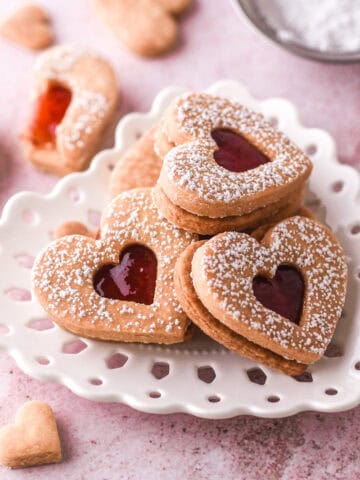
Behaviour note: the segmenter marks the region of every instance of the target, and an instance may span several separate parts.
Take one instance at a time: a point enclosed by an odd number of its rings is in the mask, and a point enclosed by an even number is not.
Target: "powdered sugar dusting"
[[[208,294],[202,299],[209,310],[215,308],[219,320],[240,334],[251,333],[263,342],[264,346],[286,356],[302,361],[298,356],[299,352],[311,355],[312,361],[323,354],[331,338],[338,320],[341,314],[345,299],[347,275],[347,267],[342,249],[327,228],[314,221],[301,217],[292,217],[277,225],[272,231],[271,238],[266,240],[269,247],[261,245],[249,235],[232,232],[226,233],[213,238],[203,247],[198,269],[194,271],[194,285],[198,292],[200,283],[205,281]],[[302,318],[299,326],[285,319],[278,314],[264,307],[254,296],[252,284],[253,278],[258,274],[274,277],[277,267],[282,264],[295,266],[302,274],[306,285]],[[209,303],[208,298],[215,298],[216,306],[212,307]]]
[[[165,336],[169,340],[180,341],[188,325],[188,321],[176,298],[173,285],[173,272],[176,260],[182,251],[198,237],[178,229],[159,216],[152,202],[150,188],[125,193],[116,198],[107,208],[102,220],[101,240],[95,240],[81,236],[72,236],[64,237],[48,246],[37,258],[33,271],[33,284],[37,297],[50,316],[61,324],[66,323],[70,330],[72,324],[82,325],[86,328],[101,332],[111,329],[116,339],[132,341],[162,341]],[[93,274],[104,264],[118,262],[121,250],[131,243],[142,243],[153,250],[157,258],[157,280],[153,305],[147,305],[104,298],[98,295],[93,288]]]

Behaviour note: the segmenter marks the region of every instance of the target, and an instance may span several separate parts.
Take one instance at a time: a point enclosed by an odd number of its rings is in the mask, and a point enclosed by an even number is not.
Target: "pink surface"
[[[280,420],[267,420],[245,417],[221,421],[207,421],[184,415],[157,416],[139,413],[123,405],[93,403],[76,397],[64,387],[34,380],[19,371],[12,359],[3,353],[0,357],[0,425],[11,421],[17,407],[28,399],[47,400],[56,411],[66,459],[60,465],[9,472],[0,467],[0,479],[12,480],[27,479],[108,480],[131,479],[259,479],[344,479],[348,480],[360,478],[359,439],[360,407],[349,412],[331,415],[307,413]],[[258,97],[283,96],[293,101],[298,107],[305,125],[328,129],[337,139],[340,157],[344,161],[360,165],[360,65],[348,66],[321,65],[294,57],[269,43],[237,17],[229,1],[198,0],[192,12],[182,23],[183,43],[173,54],[159,60],[141,60],[126,51],[94,17],[86,0],[44,0],[52,15],[58,42],[69,42],[96,48],[110,58],[117,70],[123,96],[122,113],[134,110],[147,110],[157,92],[165,86],[175,84],[201,89],[221,78],[231,78],[245,82],[253,94]],[[1,41],[0,46],[1,69],[0,148],[0,207],[15,192],[25,189],[47,193],[57,180],[36,171],[23,159],[17,136],[26,119],[34,54]],[[23,2],[14,0],[10,2],[0,2],[0,18],[10,8]]]

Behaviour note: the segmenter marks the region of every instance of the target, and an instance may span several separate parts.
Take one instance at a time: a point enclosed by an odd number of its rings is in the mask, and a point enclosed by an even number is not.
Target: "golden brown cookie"
[[[322,224],[304,217],[292,217],[279,223],[267,232],[260,244],[248,234],[229,232],[215,236],[197,249],[192,260],[191,272],[194,288],[201,303],[218,321],[237,334],[256,344],[285,358],[306,364],[313,363],[321,357],[331,339],[345,302],[347,275],[347,268],[344,252],[331,231]]]
[[[164,159],[159,179],[159,184],[166,196],[173,204],[194,215],[216,219],[233,216],[241,216],[285,198],[290,199],[294,192],[303,187],[311,171],[311,163],[304,153],[279,131],[275,129],[260,115],[235,102],[207,94],[190,93],[178,97],[170,106],[164,116],[159,133],[156,137],[156,152]]]
[[[193,244],[186,248],[179,258],[176,264],[174,276],[174,282],[178,298],[184,310],[191,319],[204,333],[229,349],[243,356],[267,365],[272,368],[280,371],[289,375],[299,375],[305,371],[306,365],[297,362],[292,360],[288,360],[270,351],[259,346],[225,326],[214,317],[205,307],[200,301],[194,288],[191,276],[191,267],[193,256],[196,251],[200,246],[205,244],[205,240]]]
[[[172,203],[167,197],[158,184],[153,191],[154,200],[161,214],[169,221],[178,227],[188,231],[204,235],[214,235],[226,231],[248,231],[261,226],[263,222],[277,222],[294,215],[298,211],[302,204],[304,195],[303,190],[294,192],[290,199],[281,199],[275,203],[258,209],[250,213],[239,216],[233,216],[216,219],[192,214]]]
[[[174,16],[180,14],[188,8],[192,0],[138,0],[135,2],[132,0],[91,0],[96,13],[118,38],[132,51],[142,56],[154,56],[159,55],[173,48],[178,39],[178,23]]]
[[[53,36],[49,17],[47,12],[41,7],[35,4],[30,3],[22,6],[17,9],[6,18],[0,22],[0,35],[5,38],[28,48],[35,50],[39,50],[50,46],[53,42]]]
[[[197,240],[197,236],[178,229],[160,216],[152,201],[151,190],[144,188],[122,193],[112,201],[103,214],[99,240],[84,236],[75,235],[64,237],[52,243],[39,254],[34,265],[32,278],[35,295],[50,317],[62,327],[81,336],[114,341],[154,343],[175,343],[184,341],[188,336],[189,321],[179,304],[174,291],[173,278],[175,263],[181,252],[191,243]]]
[[[58,432],[54,415],[49,405],[45,403],[37,401],[28,401],[17,412],[14,424],[5,426],[0,429],[0,463],[5,466],[13,468],[27,467],[60,462],[62,458],[61,447]]]
[[[161,159],[157,156],[154,150],[154,136],[157,129],[157,125],[155,125],[130,147],[117,162],[110,178],[110,197],[113,198],[123,192],[134,188],[147,187],[153,187],[156,183],[158,179],[162,163]]]
[[[35,97],[35,109],[33,117],[22,136],[23,147],[26,157],[37,167],[48,172],[59,175],[64,175],[71,172],[83,170],[87,168],[91,159],[101,146],[104,132],[113,120],[119,97],[117,82],[113,69],[107,61],[95,54],[76,49],[68,46],[58,46],[47,50],[39,56],[35,69],[36,86]]]

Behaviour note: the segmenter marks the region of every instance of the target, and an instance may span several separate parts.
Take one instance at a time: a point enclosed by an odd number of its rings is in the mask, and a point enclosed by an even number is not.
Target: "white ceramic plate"
[[[172,98],[185,90],[180,88],[169,88],[159,93],[149,114],[134,113],[124,117],[117,128],[115,148],[98,154],[87,172],[70,175],[60,181],[51,194],[44,196],[31,193],[21,193],[11,198],[5,207],[0,224],[0,324],[0,346],[11,354],[23,370],[32,376],[64,384],[77,394],[90,400],[123,402],[139,410],[156,413],[185,412],[208,418],[223,418],[243,414],[271,417],[287,416],[303,410],[338,411],[358,405],[360,397],[360,325],[359,312],[360,260],[360,224],[359,177],[356,170],[338,163],[334,141],[325,131],[301,127],[295,108],[284,99],[271,99],[260,102],[252,98],[241,84],[224,80],[212,86],[208,91],[237,100],[263,113],[283,130],[313,158],[314,168],[310,182],[311,193],[309,200],[335,231],[349,258],[350,275],[348,295],[344,314],[327,357],[309,368],[310,373],[299,381],[233,354],[201,335],[189,344],[173,347],[107,343],[79,338],[61,329],[49,320],[31,293],[30,270],[33,257],[51,239],[51,230],[65,220],[76,219],[94,227],[107,200],[107,188],[111,167],[130,144],[157,121]]]

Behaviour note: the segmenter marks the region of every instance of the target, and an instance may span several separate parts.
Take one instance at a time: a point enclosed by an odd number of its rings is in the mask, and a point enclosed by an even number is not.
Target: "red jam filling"
[[[50,143],[55,143],[56,131],[56,127],[60,124],[71,101],[71,93],[68,89],[58,85],[50,85],[48,89],[43,94],[39,96],[32,121],[30,127],[30,136],[34,145],[41,146]]]
[[[103,297],[134,302],[149,305],[153,303],[156,283],[157,265],[157,260],[155,254],[148,248],[139,244],[135,244],[127,247],[121,252],[119,263],[115,265],[111,264],[104,265],[94,276],[93,282],[96,292]]]
[[[262,305],[286,318],[292,322],[299,324],[301,318],[305,287],[303,278],[299,271],[295,268],[290,266],[282,265],[277,268],[276,275],[272,278],[268,278],[264,276],[258,275],[253,279],[253,291],[256,298]]]
[[[219,148],[214,153],[214,158],[217,163],[224,168],[230,171],[237,172],[242,172],[253,169],[270,161],[268,158],[242,136],[235,133],[227,129],[216,129],[211,132],[211,135]]]

